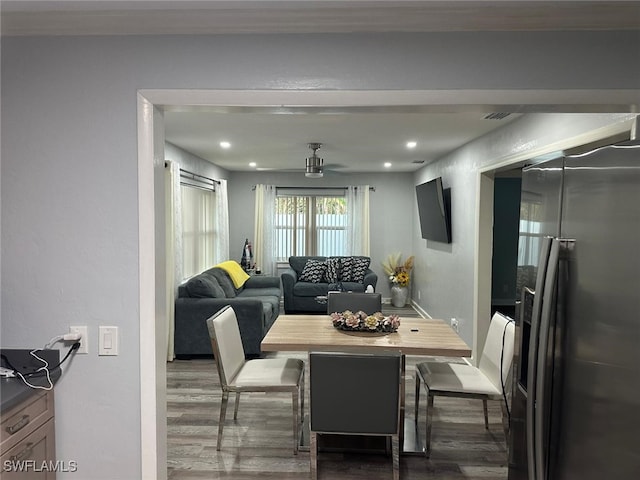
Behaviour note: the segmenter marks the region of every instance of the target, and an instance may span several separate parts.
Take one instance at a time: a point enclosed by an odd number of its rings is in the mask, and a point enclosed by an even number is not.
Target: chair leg
[[[303,423],[304,419],[304,414],[305,392],[305,376],[304,369],[301,376],[301,377],[299,394],[301,398],[300,401],[300,423]]]
[[[317,434],[314,432],[310,432],[310,466],[311,480],[317,480]]]
[[[296,387],[292,394],[293,421],[293,429],[294,451],[294,455],[297,455],[298,451],[299,440],[298,435],[299,430],[298,413],[298,391]]]
[[[391,435],[392,451],[392,459],[393,463],[392,467],[393,475],[393,480],[399,480],[400,472],[400,468],[399,464],[400,460],[399,443],[399,435]]]
[[[239,407],[240,399],[240,393],[238,390],[236,393],[234,411],[234,421],[237,421],[237,416]]]
[[[419,407],[420,389],[421,385],[420,374],[416,371],[415,378],[415,389],[414,420],[417,426],[418,423],[419,413]]]
[[[223,391],[220,409],[220,415],[219,422],[218,435],[216,449],[218,451],[220,451],[221,447],[223,432],[224,425],[226,414],[226,410],[228,401],[229,393],[228,391]]]
[[[427,406],[426,421],[426,436],[425,451],[425,455],[428,459],[430,457],[431,449],[431,439],[432,419],[433,413],[434,397],[430,390],[428,392]]]
[[[489,430],[488,413],[487,400],[485,397],[483,400],[483,406],[485,425],[485,429]]]

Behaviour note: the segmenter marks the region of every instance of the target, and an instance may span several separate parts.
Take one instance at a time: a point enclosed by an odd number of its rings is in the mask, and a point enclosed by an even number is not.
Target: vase
[[[406,286],[393,285],[391,288],[391,302],[394,307],[403,307],[406,305],[408,297],[408,287]]]

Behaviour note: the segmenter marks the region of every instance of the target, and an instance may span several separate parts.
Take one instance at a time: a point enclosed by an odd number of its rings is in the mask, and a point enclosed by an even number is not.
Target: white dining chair
[[[298,453],[300,424],[304,416],[304,362],[298,359],[288,358],[260,359],[246,360],[236,316],[232,306],[226,306],[206,321],[223,392],[221,401],[217,445],[217,451],[221,449],[222,439],[229,393],[235,392],[236,396],[233,421],[237,420],[240,396],[240,392],[292,392],[293,418],[294,455]],[[298,415],[298,406],[300,398],[300,415]]]
[[[424,382],[427,393],[425,456],[429,457],[431,452],[431,434],[434,396],[443,396],[482,399],[483,403],[485,428],[489,428],[488,420],[487,399],[504,401],[507,381],[511,368],[514,346],[514,338],[515,326],[513,321],[499,313],[495,313],[492,318],[482,353],[477,367],[471,365],[466,358],[464,363],[425,361],[416,365],[415,388],[415,406],[414,417],[417,426],[418,421],[419,401],[421,382]],[[502,403],[503,423],[507,431],[508,425],[504,417],[506,405]]]

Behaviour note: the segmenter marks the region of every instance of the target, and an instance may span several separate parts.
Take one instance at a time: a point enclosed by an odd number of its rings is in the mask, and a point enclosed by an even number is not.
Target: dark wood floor
[[[168,476],[170,480],[221,479],[245,480],[309,479],[309,453],[301,452],[295,457],[292,452],[291,407],[290,395],[249,393],[242,396],[237,424],[233,422],[232,404],[227,416],[222,451],[215,450],[221,392],[214,360],[199,359],[170,362],[167,367],[168,447]],[[481,401],[439,397],[435,401],[431,459],[420,456],[401,456],[401,479],[408,480],[431,478],[443,480],[504,480],[507,476],[507,454],[501,422],[501,410],[498,402],[489,402],[490,430],[484,428]],[[321,452],[319,456],[319,479],[372,480],[391,478],[391,458],[379,454],[329,453]],[[424,361],[425,357],[407,356],[406,402],[408,415],[413,416],[414,394],[413,372],[416,362]],[[420,435],[424,437],[424,407],[426,398],[423,392],[420,416]],[[306,359],[306,354],[301,352],[290,355]],[[415,316],[412,312],[403,310],[402,315]],[[385,308],[385,314],[391,313],[390,308]],[[289,355],[284,353],[270,355]]]

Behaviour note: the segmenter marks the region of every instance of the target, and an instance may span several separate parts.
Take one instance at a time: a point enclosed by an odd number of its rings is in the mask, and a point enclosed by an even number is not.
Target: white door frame
[[[434,90],[333,91],[311,90],[139,90],[137,99],[138,153],[139,264],[141,443],[141,478],[145,480],[166,479],[166,444],[165,385],[166,353],[163,347],[164,334],[158,330],[156,318],[164,318],[161,301],[156,306],[156,281],[162,289],[165,285],[156,278],[156,250],[156,218],[164,209],[164,198],[156,195],[155,178],[164,139],[164,130],[156,127],[162,120],[162,109],[173,106],[256,107],[285,108],[290,107],[325,107],[329,108],[360,107],[386,108],[414,106],[440,113],[467,111],[490,112],[501,106],[499,111],[509,111],[508,106],[513,106],[513,111],[523,112],[523,105],[537,105],[539,112],[542,105],[569,105],[568,111],[589,111],[589,106],[581,109],[580,105],[593,105],[593,99],[597,97],[600,105],[621,105],[634,103],[635,91],[597,90],[566,90],[560,91],[538,90]],[[484,274],[485,267],[478,264],[478,259],[491,252],[491,245],[487,248],[485,235],[479,241],[481,229],[486,228],[488,206],[493,204],[485,198],[493,188],[493,183],[479,177],[478,208],[476,216],[476,243],[474,309],[474,351],[477,343],[477,320],[486,308],[485,294],[490,285]],[[509,159],[513,164],[519,160]],[[487,172],[479,172],[480,177]]]

